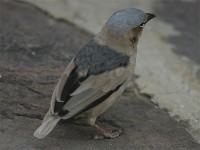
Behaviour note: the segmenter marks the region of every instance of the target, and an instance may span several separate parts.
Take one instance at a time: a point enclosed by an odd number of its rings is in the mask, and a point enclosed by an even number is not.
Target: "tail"
[[[52,115],[50,111],[48,111],[44,118],[44,119],[41,126],[34,132],[34,136],[40,139],[43,138],[49,134],[53,129],[61,118],[57,116]]]

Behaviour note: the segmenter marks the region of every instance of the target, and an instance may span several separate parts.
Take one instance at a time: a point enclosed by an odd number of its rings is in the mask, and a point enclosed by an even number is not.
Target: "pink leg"
[[[96,135],[94,139],[103,139],[108,138],[112,139],[116,138],[120,136],[121,130],[119,130],[112,132],[113,131],[110,132],[96,124],[93,125],[101,135]]]

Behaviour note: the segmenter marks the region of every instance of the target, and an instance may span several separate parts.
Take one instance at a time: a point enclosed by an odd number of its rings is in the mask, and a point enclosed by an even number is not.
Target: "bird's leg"
[[[110,131],[110,132],[96,124],[95,125],[94,123],[93,128],[94,126],[101,135],[96,135],[94,139],[103,139],[108,138],[112,139],[116,138],[120,135],[121,131],[122,130]]]

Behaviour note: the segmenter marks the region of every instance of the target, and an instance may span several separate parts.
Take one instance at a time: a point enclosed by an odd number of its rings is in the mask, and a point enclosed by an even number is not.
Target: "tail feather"
[[[53,129],[61,118],[57,116],[52,115],[50,112],[51,111],[48,111],[44,118],[44,119],[41,126],[34,132],[34,136],[40,139],[43,138],[49,134]]]

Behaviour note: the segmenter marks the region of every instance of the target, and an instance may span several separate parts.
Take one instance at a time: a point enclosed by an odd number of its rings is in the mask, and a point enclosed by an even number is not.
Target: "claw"
[[[113,139],[119,137],[121,132],[123,131],[121,130],[113,130],[109,132],[110,131],[107,131],[98,125],[96,123],[94,126],[97,130],[98,132],[99,130],[100,136],[99,134],[95,135],[94,139]]]

